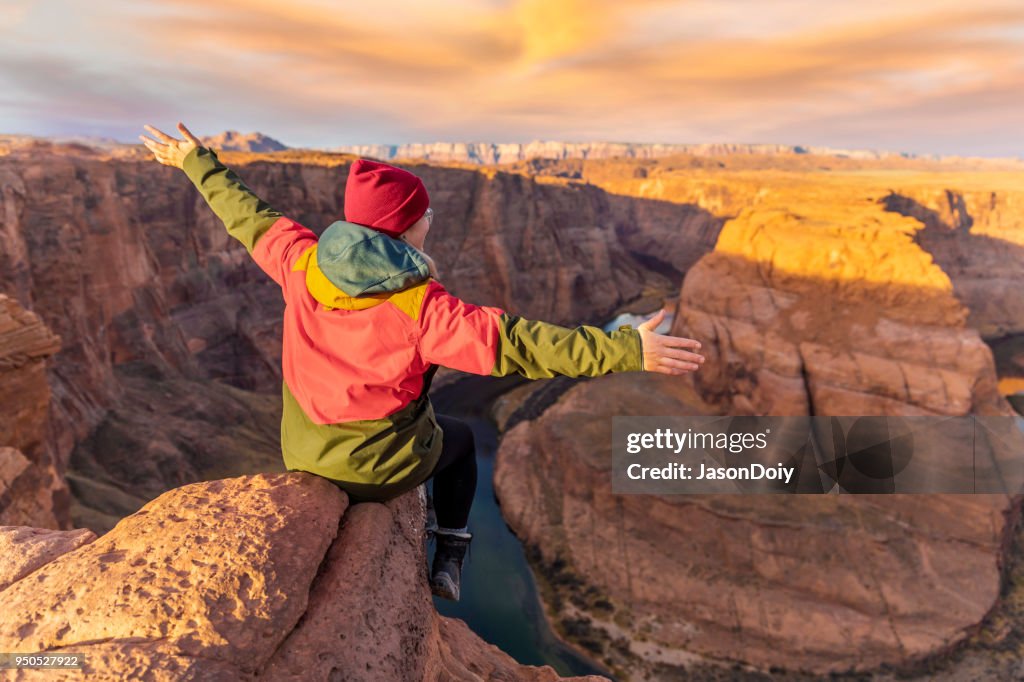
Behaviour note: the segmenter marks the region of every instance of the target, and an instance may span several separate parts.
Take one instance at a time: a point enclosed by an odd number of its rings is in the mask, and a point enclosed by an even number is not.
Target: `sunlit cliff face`
[[[925,167],[896,169],[877,163],[848,168],[827,159],[806,157],[785,169],[691,170],[683,159],[653,164],[638,178],[619,162],[590,162],[580,171],[586,179],[613,193],[697,205],[727,219],[712,250],[685,275],[674,332],[704,338],[709,353],[717,357],[692,378],[710,399],[723,400],[722,412],[853,414],[889,413],[954,414],[1007,410],[997,395],[1011,393],[1024,374],[1008,347],[1000,351],[997,388],[988,342],[1024,333],[1024,300],[1007,294],[1024,284],[1024,201],[1017,172],[928,171]]]

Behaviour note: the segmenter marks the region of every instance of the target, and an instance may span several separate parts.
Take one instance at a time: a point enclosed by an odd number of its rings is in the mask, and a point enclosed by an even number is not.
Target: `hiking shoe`
[[[459,601],[460,595],[460,585],[462,566],[472,537],[471,533],[448,533],[441,531],[435,531],[434,537],[437,543],[431,569],[430,583],[432,594],[453,601]]]

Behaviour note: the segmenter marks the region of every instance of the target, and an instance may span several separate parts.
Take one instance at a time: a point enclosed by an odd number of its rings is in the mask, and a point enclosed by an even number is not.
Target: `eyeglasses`
[[[428,207],[426,211],[425,216],[427,220],[429,227],[432,223],[432,221],[434,214],[433,209]]]

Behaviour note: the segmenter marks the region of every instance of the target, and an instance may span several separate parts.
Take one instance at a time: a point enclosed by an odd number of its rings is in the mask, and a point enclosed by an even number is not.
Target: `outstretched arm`
[[[301,252],[316,242],[315,234],[307,228],[285,217],[256,195],[234,172],[219,161],[215,152],[205,146],[180,122],[177,127],[185,139],[179,140],[149,125],[144,126],[157,140],[139,135],[159,163],[183,170],[227,229],[228,233],[244,245],[247,251],[267,274],[284,288],[288,271]]]
[[[620,329],[608,333],[596,326],[584,325],[571,328],[503,313],[499,318],[496,360],[490,376],[503,376],[516,373],[531,379],[550,378],[556,375],[575,376],[598,376],[612,372],[643,371],[641,342],[635,330]]]
[[[664,311],[634,329],[625,325],[610,333],[588,324],[570,328],[508,314],[499,308],[469,304],[448,293],[441,284],[432,280],[425,294],[420,317],[420,335],[418,346],[421,356],[429,362],[477,374],[499,376],[517,373],[532,379],[549,378],[557,375],[578,376],[598,376],[612,372],[635,371],[650,371],[676,375],[696,370],[704,357],[685,349],[697,350],[701,345],[695,340],[658,334],[653,330],[664,316]]]

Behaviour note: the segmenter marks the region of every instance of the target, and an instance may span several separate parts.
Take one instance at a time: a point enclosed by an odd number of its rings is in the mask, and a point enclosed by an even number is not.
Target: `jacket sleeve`
[[[420,320],[419,352],[425,361],[480,375],[501,376],[517,373],[531,379],[549,378],[559,374],[572,377],[597,376],[612,372],[639,371],[643,369],[641,340],[637,330],[625,325],[610,333],[588,324],[570,328],[511,315],[499,308],[469,304],[448,293],[440,283],[431,280],[424,298]]]
[[[216,215],[224,224],[229,234],[243,244],[258,265],[283,289],[286,285],[288,272],[301,253],[317,242],[316,236],[312,231],[298,223],[285,217],[262,200],[230,169],[220,162],[215,152],[205,147],[195,147],[183,160],[183,170]]]

